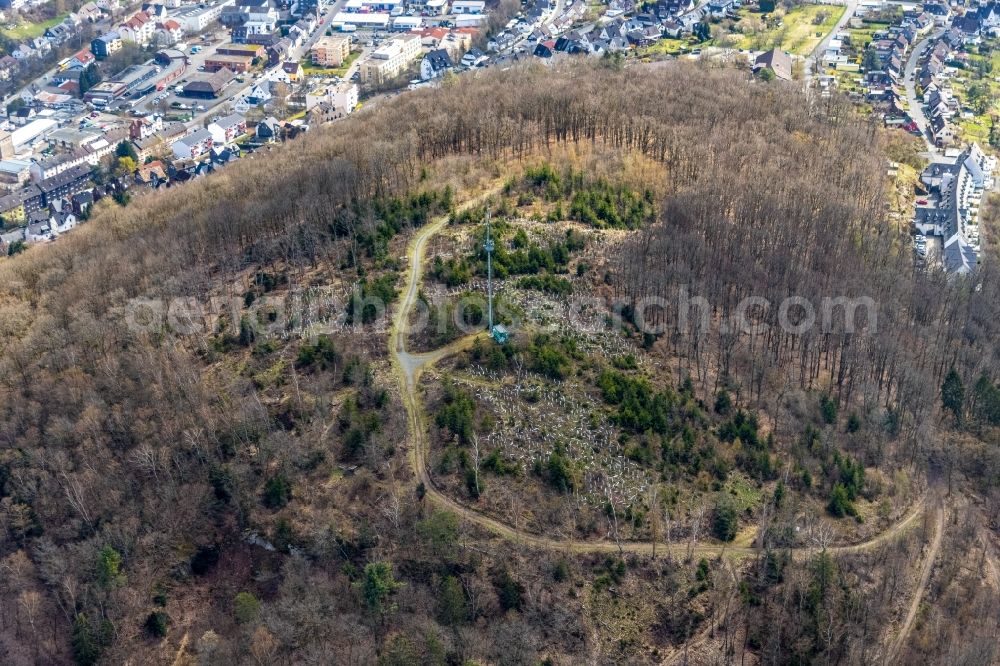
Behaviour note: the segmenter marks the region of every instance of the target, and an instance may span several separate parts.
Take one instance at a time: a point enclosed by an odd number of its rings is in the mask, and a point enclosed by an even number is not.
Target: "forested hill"
[[[479,73],[401,96],[189,184],[98,207],[86,225],[0,265],[0,661],[7,663],[321,664],[724,663],[986,663],[997,658],[1000,375],[996,342],[1000,283],[991,257],[971,279],[951,280],[916,268],[893,210],[886,160],[920,163],[913,145],[857,117],[847,102],[755,80],[742,71],[679,63],[655,68],[541,67]],[[870,298],[874,314],[850,331],[841,320],[820,333],[785,334],[771,312],[754,312],[748,330],[719,327],[745,297]],[[460,297],[484,293],[482,218],[493,212],[500,309],[514,336],[502,347],[450,325]],[[635,310],[646,296],[669,299],[681,289],[710,301],[707,333],[680,327],[668,310],[642,313],[664,330],[644,331]],[[424,330],[380,316],[375,301],[447,313],[441,328]],[[586,297],[598,328],[585,330],[566,318],[575,296]],[[392,332],[412,348],[439,349],[416,374]],[[425,280],[408,289],[416,264]],[[466,313],[482,328],[480,305]]]

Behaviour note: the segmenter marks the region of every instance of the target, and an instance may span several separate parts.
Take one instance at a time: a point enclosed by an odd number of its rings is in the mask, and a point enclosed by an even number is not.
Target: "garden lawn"
[[[9,38],[16,41],[21,41],[41,36],[49,28],[59,24],[65,19],[67,15],[62,15],[57,17],[43,22],[35,23],[25,23],[17,24],[13,29],[4,28],[0,31]]]
[[[344,77],[351,66],[361,54],[359,50],[350,54],[341,67],[337,68],[326,68],[319,66],[313,64],[308,56],[302,59],[301,64],[305,75],[312,76],[337,76]]]
[[[808,56],[833,29],[842,16],[846,8],[840,5],[816,5],[810,4],[800,6],[787,12],[782,18],[781,24],[756,34],[742,36],[737,48],[757,50],[768,50],[776,47],[795,55]],[[821,23],[815,23],[821,14],[826,14]]]

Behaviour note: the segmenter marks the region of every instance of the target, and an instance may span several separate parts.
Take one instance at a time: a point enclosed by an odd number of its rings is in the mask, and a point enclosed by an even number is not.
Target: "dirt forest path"
[[[934,533],[931,540],[929,549],[923,561],[918,585],[914,592],[905,618],[894,640],[889,649],[884,664],[890,664],[897,663],[901,651],[913,629],[921,604],[932,574],[934,565],[942,542],[945,520],[945,513],[943,505],[938,500],[933,508],[934,514]]]
[[[426,248],[429,240],[448,224],[448,216],[443,216],[420,228],[408,245],[407,254],[409,266],[402,298],[395,312],[390,331],[389,344],[393,370],[397,377],[407,418],[409,457],[417,482],[423,483],[428,501],[459,515],[465,520],[509,541],[533,548],[578,553],[626,552],[645,555],[654,553],[654,543],[650,541],[579,540],[539,535],[519,529],[475,509],[441,492],[436,486],[427,469],[427,419],[420,396],[419,381],[422,372],[444,358],[468,347],[478,338],[487,339],[485,331],[462,338],[440,349],[429,352],[411,354],[407,349],[409,315],[417,300],[423,275]],[[667,544],[655,543],[656,552],[675,556],[712,557],[725,554],[730,557],[750,557],[760,554],[758,548],[705,541],[686,541]],[[869,550],[894,538],[914,524],[926,509],[926,496],[916,502],[899,521],[870,540],[858,544],[826,547],[829,553],[849,553]],[[820,551],[815,546],[792,549],[797,553],[807,555]],[[459,209],[464,210],[484,201],[486,195],[466,202]]]

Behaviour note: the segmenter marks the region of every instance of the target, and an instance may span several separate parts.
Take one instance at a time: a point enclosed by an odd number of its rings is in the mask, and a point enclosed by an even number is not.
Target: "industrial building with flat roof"
[[[385,28],[389,25],[390,15],[387,13],[362,13],[338,12],[332,20],[331,24],[336,27],[350,24],[360,27]]]
[[[253,56],[247,55],[216,55],[205,59],[204,64],[205,70],[211,72],[215,72],[225,68],[238,73],[243,73],[248,71],[252,68],[253,60]]]
[[[134,65],[124,70],[113,78],[95,85],[84,95],[84,99],[89,102],[101,99],[104,103],[108,103],[141,88],[144,84],[154,85],[156,76],[162,71],[158,65],[148,64]]]
[[[245,44],[227,43],[216,48],[216,55],[231,55],[257,57],[263,57],[267,54],[264,46],[257,44]]]

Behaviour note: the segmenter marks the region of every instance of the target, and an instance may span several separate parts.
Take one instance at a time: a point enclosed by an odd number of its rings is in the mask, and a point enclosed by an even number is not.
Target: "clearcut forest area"
[[[106,197],[74,233],[0,261],[0,659],[10,664],[997,664],[1000,623],[1000,263],[988,246],[975,272],[958,278],[915,265],[911,238],[893,214],[898,185],[885,166],[910,158],[915,145],[861,116],[845,97],[816,95],[735,69],[681,61],[619,68],[602,63],[494,68],[386,100],[196,181],[134,197],[125,208]],[[486,331],[491,311],[510,336],[500,345]],[[997,211],[990,199],[981,212],[985,225]],[[844,300],[865,304],[849,318]]]

